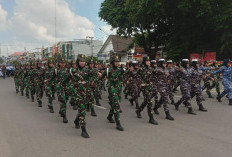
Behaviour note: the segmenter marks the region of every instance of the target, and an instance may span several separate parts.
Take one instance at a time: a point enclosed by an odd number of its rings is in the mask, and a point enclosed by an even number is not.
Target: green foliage
[[[104,0],[102,3],[99,14],[100,18],[105,21],[115,29],[116,29],[118,34],[124,36],[133,36],[135,37],[134,41],[137,45],[142,46],[149,55],[153,58],[159,45],[165,45],[165,50],[168,54],[168,58],[175,60],[179,60],[184,57],[188,58],[190,53],[199,53],[209,51],[216,51],[218,54],[218,59],[228,58],[232,58],[232,1],[230,0]],[[155,49],[151,50],[153,46]]]
[[[166,21],[164,16],[161,16],[163,11],[162,4],[162,0],[117,0],[119,1],[111,0],[105,0],[102,4],[100,10],[99,15],[101,19],[105,21],[113,27],[111,28],[117,29],[117,33],[120,35],[130,37],[134,35],[136,39],[136,44],[143,47],[148,54],[152,57],[154,57],[156,53],[152,53],[152,47],[155,47],[157,51],[159,45],[163,44],[166,38],[166,34],[163,32],[166,32]]]

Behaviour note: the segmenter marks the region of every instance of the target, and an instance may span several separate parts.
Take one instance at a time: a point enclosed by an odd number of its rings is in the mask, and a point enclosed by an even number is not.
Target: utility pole
[[[93,43],[93,39],[94,37],[87,36],[86,38],[92,39],[91,40],[91,55],[93,58],[93,46],[94,48]]]
[[[56,19],[57,21],[56,14],[56,6],[57,0],[55,0],[55,17],[54,15],[55,23],[55,44],[56,46],[57,34],[57,29],[56,24],[57,26],[57,22]]]

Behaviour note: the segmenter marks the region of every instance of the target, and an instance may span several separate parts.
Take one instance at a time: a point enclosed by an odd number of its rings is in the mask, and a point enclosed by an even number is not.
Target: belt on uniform
[[[78,81],[79,84],[86,84],[86,81]]]

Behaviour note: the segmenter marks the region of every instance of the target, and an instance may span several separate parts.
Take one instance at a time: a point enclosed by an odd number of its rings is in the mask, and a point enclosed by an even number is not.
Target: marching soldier
[[[112,67],[107,68],[105,72],[103,73],[103,77],[105,77],[106,76],[108,80],[108,89],[109,97],[108,95],[109,101],[109,103],[111,108],[107,118],[111,124],[116,122],[116,129],[120,131],[122,131],[125,129],[121,126],[120,119],[120,111],[121,109],[120,104],[121,98],[122,84],[123,76],[124,72],[122,68],[119,67],[119,58],[118,56],[114,56],[111,61],[111,63]],[[113,117],[113,115],[115,120],[114,122]]]
[[[180,70],[181,82],[180,86],[182,95],[181,99],[176,103],[174,104],[177,111],[178,109],[179,111],[179,106],[183,101],[183,103],[188,109],[188,114],[196,115],[196,114],[193,110],[191,104],[191,93],[190,95],[191,89],[191,69],[189,67],[189,60],[187,59],[183,59],[181,63],[182,68]]]
[[[46,94],[48,98],[48,107],[50,111],[50,113],[54,113],[53,104],[53,98],[55,93],[56,81],[56,71],[55,67],[54,63],[55,64],[53,60],[51,59],[49,59],[47,63],[47,68],[45,72],[45,80],[44,78],[45,88]]]
[[[197,104],[199,108],[199,111],[207,112],[207,111],[202,104],[203,98],[200,86],[200,82],[202,77],[206,77],[203,74],[202,70],[199,69],[199,63],[197,59],[194,59],[192,62],[191,80],[191,97],[192,99],[195,95],[196,97]]]
[[[144,98],[144,100],[139,109],[136,110],[137,117],[140,118],[141,118],[141,113],[146,106],[147,106],[147,110],[149,118],[149,123],[156,125],[158,125],[158,122],[154,120],[152,112],[152,100],[151,100],[153,89],[153,80],[154,72],[152,68],[150,66],[150,58],[148,57],[144,57],[142,62],[143,66],[139,71],[139,75],[142,82],[141,84],[141,88]]]
[[[35,88],[36,98],[38,103],[38,107],[42,107],[42,100],[41,100],[43,96],[44,82],[44,69],[42,67],[42,62],[39,60],[38,59],[36,63],[37,65],[37,69],[35,71],[34,76]]]
[[[63,123],[68,123],[68,120],[66,115],[66,111],[67,105],[66,106],[67,101],[66,94],[66,84],[68,80],[68,78],[67,71],[65,67],[66,63],[65,58],[64,60],[63,58],[59,60],[58,65],[58,69],[56,71],[56,89],[58,100],[60,104],[60,109],[59,114],[60,112],[61,117],[63,117]]]
[[[166,115],[166,119],[170,120],[174,120],[174,119],[170,114],[168,107],[168,97],[169,93],[170,79],[168,78],[170,75],[169,71],[166,68],[166,63],[164,59],[159,59],[158,63],[158,67],[155,71],[155,73],[157,80],[157,88],[160,95],[160,99],[157,105],[155,105],[154,109],[153,109],[155,113],[156,114],[158,115],[159,114],[158,110],[161,106],[163,103],[163,107]]]
[[[85,59],[85,55],[79,54],[76,62],[77,64],[77,70],[73,71],[71,71],[71,73],[74,85],[74,90],[75,104],[77,105],[78,109],[78,113],[74,122],[75,124],[75,126],[78,130],[81,126],[82,131],[81,136],[85,138],[89,138],[89,135],[86,130],[86,117],[85,119],[86,113],[86,109],[88,104],[87,101],[87,92],[89,92],[88,89],[88,82],[93,75],[93,72],[89,70],[85,69],[85,63],[86,65]]]

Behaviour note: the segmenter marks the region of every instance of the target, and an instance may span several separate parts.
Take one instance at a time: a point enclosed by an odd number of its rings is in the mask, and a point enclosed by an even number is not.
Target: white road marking
[[[107,108],[100,106],[95,105],[95,107],[105,110],[107,109]]]

